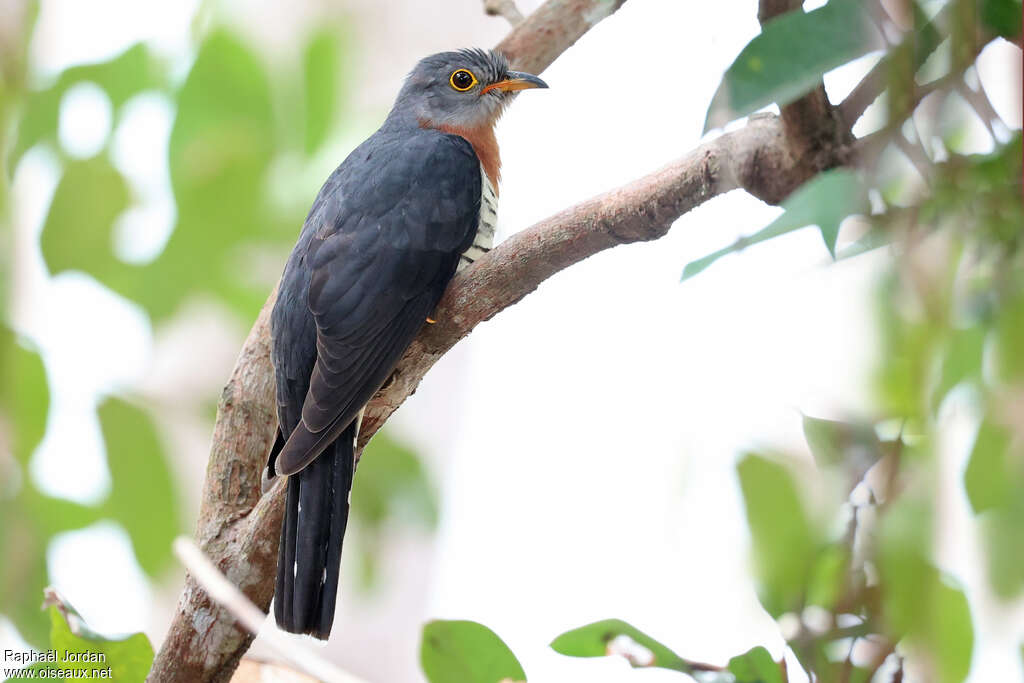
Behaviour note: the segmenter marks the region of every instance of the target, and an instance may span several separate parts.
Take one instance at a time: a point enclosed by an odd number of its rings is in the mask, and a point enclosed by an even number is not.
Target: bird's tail
[[[280,546],[275,597],[275,618],[279,627],[289,632],[307,634],[325,640],[329,637],[334,616],[340,569],[341,550],[349,511],[349,497],[354,471],[354,442],[358,427],[355,420],[337,440],[304,469],[288,478],[286,507]]]

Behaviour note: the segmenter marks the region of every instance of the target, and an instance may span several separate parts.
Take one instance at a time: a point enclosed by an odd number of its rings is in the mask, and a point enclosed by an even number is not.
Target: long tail
[[[280,546],[275,597],[275,618],[279,627],[289,632],[307,634],[325,640],[329,637],[334,616],[340,569],[341,550],[349,511],[349,497],[354,471],[354,442],[358,426],[355,420],[337,440],[304,469],[289,478],[286,507]]]

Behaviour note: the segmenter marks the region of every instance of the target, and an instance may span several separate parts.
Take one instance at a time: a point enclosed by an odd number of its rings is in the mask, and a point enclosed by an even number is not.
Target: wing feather
[[[286,269],[277,305],[299,309],[273,314],[274,356],[278,379],[278,400],[283,432],[289,436],[277,457],[276,471],[289,475],[304,468],[349,424],[386,379],[439,300],[456,269],[460,254],[471,245],[478,223],[481,195],[480,164],[470,144],[460,137],[425,129],[400,135],[378,132],[353,152],[321,190]],[[301,344],[303,352],[288,348],[291,341]]]

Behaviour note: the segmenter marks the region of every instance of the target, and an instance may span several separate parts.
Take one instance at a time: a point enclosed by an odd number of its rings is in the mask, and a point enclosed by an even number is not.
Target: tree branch
[[[276,297],[276,288],[265,304],[247,338],[220,400],[195,536],[202,551],[260,609],[267,611],[273,594],[279,533],[284,511],[283,483],[278,483],[265,496],[260,496],[260,475],[276,429],[274,378],[270,361],[269,317]],[[188,574],[174,618],[147,680],[151,683],[196,683],[228,681],[254,638],[206,594]],[[548,0],[496,46],[519,68],[539,73],[594,25],[615,11],[626,0]]]

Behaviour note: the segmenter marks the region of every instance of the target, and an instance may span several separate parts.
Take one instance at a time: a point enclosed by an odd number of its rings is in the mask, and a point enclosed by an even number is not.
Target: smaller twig
[[[902,657],[898,658],[898,668],[894,673],[892,679],[892,683],[902,683],[904,676],[904,661]]]
[[[890,655],[894,654],[895,648],[887,640],[882,648],[871,661],[867,667],[868,672],[863,680],[868,681],[873,681],[881,668]]]
[[[192,539],[183,536],[176,539],[173,544],[174,553],[198,583],[214,601],[222,606],[235,617],[242,626],[254,634],[259,633],[267,616],[217,569]],[[264,631],[260,639],[271,649],[298,669],[320,680],[329,683],[366,683],[361,680],[341,670],[309,649],[301,647],[276,630]]]
[[[998,144],[999,140],[996,134],[993,122],[1001,120],[990,101],[979,79],[977,91],[969,87],[964,81],[959,81],[954,88],[974,110],[983,123],[993,142]]]
[[[502,16],[514,27],[519,25],[524,21],[524,17],[515,4],[514,0],[483,0],[485,13],[489,16]]]
[[[920,147],[910,143],[902,133],[897,133],[894,138],[897,147],[911,163],[917,171],[926,185],[930,185],[930,169],[931,163],[926,156]]]

